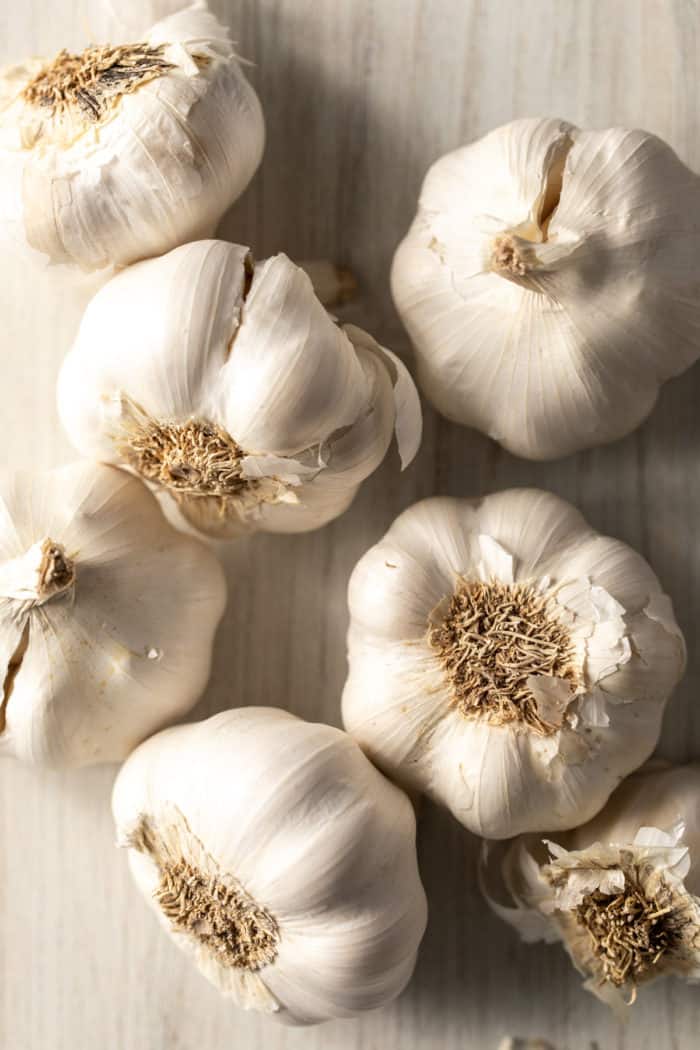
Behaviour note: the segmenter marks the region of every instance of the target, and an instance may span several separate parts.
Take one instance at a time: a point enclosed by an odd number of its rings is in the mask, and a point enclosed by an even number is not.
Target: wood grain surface
[[[251,245],[258,257],[282,249],[295,258],[326,256],[354,267],[362,283],[362,299],[348,314],[406,357],[411,353],[390,302],[387,273],[393,250],[412,217],[422,175],[436,156],[516,116],[548,114],[595,127],[617,124],[646,127],[667,139],[689,165],[700,169],[699,3],[693,0],[221,0],[213,6],[231,24],[266,110],[269,140],[264,164],[249,192],[225,220],[222,235]],[[504,1035],[544,1037],[560,1050],[690,1050],[700,1039],[700,993],[676,981],[646,989],[625,1030],[584,990],[558,947],[524,947],[484,907],[474,885],[476,843],[446,815],[426,805],[420,814],[420,861],[432,911],[414,982],[396,1003],[363,1019],[289,1031],[224,1002],[160,931],[127,875],[125,859],[115,848],[108,802],[115,769],[97,768],[66,774],[43,773],[8,761],[0,766],[0,1047],[4,1050],[494,1050]],[[689,670],[667,712],[660,751],[680,761],[700,753],[696,623],[700,598],[700,365],[666,387],[649,422],[625,441],[552,464],[519,462],[479,435],[446,423],[427,410],[424,445],[416,463],[400,476],[395,451],[343,518],[321,532],[294,538],[259,536],[222,549],[230,586],[229,608],[218,640],[213,679],[193,718],[237,704],[280,704],[307,718],[337,723],[345,671],[346,581],[359,555],[382,534],[397,512],[418,498],[435,493],[472,495],[519,483],[545,486],[578,504],[597,529],[628,541],[649,558],[672,597],[691,649]],[[56,419],[55,377],[91,287],[73,291],[59,271],[32,275],[4,256],[0,289],[0,431],[3,463],[20,468],[55,464],[73,457]],[[0,59],[6,61],[117,37],[117,23],[96,0],[0,0]]]

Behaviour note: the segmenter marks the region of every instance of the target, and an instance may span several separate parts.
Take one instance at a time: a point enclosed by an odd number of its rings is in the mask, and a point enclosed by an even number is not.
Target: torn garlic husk
[[[208,680],[214,635],[225,604],[225,580],[217,560],[198,540],[183,536],[167,524],[154,498],[139,480],[113,467],[79,463],[47,472],[2,474],[0,485],[0,754],[47,766],[76,766],[123,759],[141,740],[185,712],[199,698]]]
[[[228,32],[200,2],[156,23],[139,41],[89,47],[77,55],[62,51],[52,60],[32,60],[5,70],[0,77],[0,223],[16,246],[29,245],[30,253],[55,263],[70,263],[89,271],[122,265],[159,254],[199,237],[211,236],[224,212],[241,195],[261,161],[264,144],[264,120],[258,99],[244,75]]]
[[[658,738],[664,705],[685,667],[685,646],[670,605],[649,565],[624,543],[597,534],[574,507],[552,494],[532,489],[504,491],[475,501],[444,498],[423,500],[400,515],[386,534],[357,564],[350,581],[349,675],[343,695],[343,723],[370,756],[392,779],[445,805],[471,831],[490,838],[506,838],[525,831],[566,829],[594,816],[623,777],[648,757]]]
[[[700,181],[662,140],[642,131],[618,128],[587,132],[559,119],[519,119],[438,160],[426,175],[415,220],[396,253],[392,273],[392,296],[416,348],[419,385],[438,409],[451,420],[477,428],[514,453],[532,459],[550,459],[619,438],[634,429],[652,411],[661,383],[689,367],[700,355],[700,301],[695,293],[700,277],[700,238],[695,217],[700,207]]]
[[[168,730],[149,739],[125,763],[114,786],[113,807],[119,844],[128,849],[131,871],[140,890],[178,946],[194,959],[203,975],[239,1006],[262,1012],[288,1024],[315,1024],[332,1018],[353,1016],[392,1001],[409,981],[426,924],[427,905],[417,866],[414,811],[408,798],[374,769],[353,741],[339,729],[305,722],[280,709],[247,707],[223,712],[206,721]]]
[[[326,523],[347,509],[361,482],[381,464],[395,432],[403,467],[411,461],[420,443],[421,415],[417,392],[403,363],[354,326],[339,327],[320,305],[307,275],[282,254],[255,265],[246,247],[218,241],[201,241],[129,268],[106,284],[88,306],[75,343],[64,364],[59,381],[59,408],[63,424],[76,448],[89,457],[129,467],[161,493],[172,498],[186,520],[200,531],[223,539],[257,529],[282,532],[308,531]]]
[[[636,1000],[638,988],[660,976],[673,975],[695,982],[700,976],[700,765],[672,766],[653,761],[625,781],[612,795],[606,807],[589,823],[550,842],[532,834],[505,843],[485,844],[481,877],[483,891],[495,912],[518,930],[524,940],[562,941],[577,969],[586,977],[585,987],[621,1013]]]

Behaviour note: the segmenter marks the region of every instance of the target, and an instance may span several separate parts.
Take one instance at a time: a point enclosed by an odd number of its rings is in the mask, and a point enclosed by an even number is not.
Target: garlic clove
[[[4,176],[0,183],[0,220],[19,249],[28,245],[31,253],[50,261],[74,264],[87,271],[122,266],[141,258],[158,255],[189,240],[212,235],[221,216],[246,187],[260,161],[264,144],[264,123],[258,99],[243,74],[228,33],[202,4],[193,5],[157,23],[140,42],[88,49],[74,57],[63,51],[53,62],[14,67],[0,76],[0,149]]]
[[[61,766],[120,760],[150,732],[186,711],[198,698],[208,679],[214,631],[223,612],[226,591],[222,573],[214,557],[195,540],[181,536],[166,524],[153,497],[139,481],[116,469],[80,463],[41,474],[5,475],[0,481],[0,680],[4,682],[1,695],[0,752],[34,763]]]

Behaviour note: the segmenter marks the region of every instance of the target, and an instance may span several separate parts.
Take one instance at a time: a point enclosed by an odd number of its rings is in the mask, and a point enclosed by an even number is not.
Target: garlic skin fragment
[[[700,355],[700,239],[696,218],[700,205],[700,181],[662,140],[642,131],[618,128],[587,132],[558,119],[519,119],[436,161],[425,178],[415,220],[395,255],[391,277],[394,301],[416,349],[419,385],[438,410],[451,420],[477,428],[515,454],[535,460],[551,459],[620,438],[641,423],[651,411],[663,382],[687,369]]]
[[[524,941],[560,941],[585,979],[584,987],[622,1014],[635,1000],[641,986],[661,976],[674,975],[696,983],[700,977],[700,765],[671,766],[656,759],[628,778],[612,795],[607,805],[592,821],[549,842],[536,835],[521,836],[507,843],[484,844],[482,887],[492,909],[519,932]],[[622,912],[623,922],[615,923],[615,912]]]
[[[322,526],[347,509],[361,482],[381,464],[395,431],[403,466],[412,460],[420,441],[421,415],[417,392],[403,363],[354,326],[338,327],[316,298],[309,277],[282,254],[255,265],[246,247],[219,241],[202,241],[183,246],[158,259],[142,262],[117,275],[101,289],[88,306],[75,343],[63,364],[58,387],[59,413],[70,440],[87,457],[132,468],[165,495],[170,495],[189,524],[209,535],[226,539],[247,531],[299,532]]]
[[[123,470],[77,462],[48,472],[0,474],[0,756],[12,756],[27,762],[56,768],[122,760],[141,740],[188,710],[202,693],[209,676],[213,637],[225,605],[225,580],[216,558],[197,540],[183,536],[166,523],[156,501],[144,485]]]
[[[426,923],[427,907],[416,861],[414,812],[407,797],[377,772],[346,733],[325,725],[307,723],[282,710],[252,707],[223,712],[205,721],[164,731],[140,746],[124,765],[114,786],[113,807],[119,843],[129,849],[130,868],[139,888],[178,946],[194,958],[201,972],[225,995],[244,1008],[258,1010],[288,1024],[312,1024],[373,1009],[395,998],[409,981]]]
[[[0,222],[15,245],[26,246],[51,263],[71,263],[87,271],[125,265],[213,233],[223,214],[243,192],[260,163],[264,146],[264,120],[257,96],[244,76],[228,32],[202,4],[195,4],[154,25],[141,41],[112,48],[88,49],[74,59],[65,52],[52,61],[32,60],[3,71],[0,80]]]
[[[597,534],[574,507],[554,495],[533,489],[514,489],[474,501],[435,497],[415,504],[397,518],[385,536],[360,559],[349,581],[349,674],[343,694],[343,724],[370,757],[390,778],[443,804],[470,831],[489,838],[506,838],[525,831],[566,829],[594,816],[621,779],[648,757],[657,741],[664,704],[685,668],[685,647],[668,599],[648,564],[624,543]]]

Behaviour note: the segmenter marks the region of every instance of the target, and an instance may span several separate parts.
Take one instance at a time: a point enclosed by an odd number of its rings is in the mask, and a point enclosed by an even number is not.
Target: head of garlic
[[[290,1024],[311,1024],[372,1009],[398,996],[410,978],[426,922],[426,902],[417,867],[414,813],[408,798],[379,774],[347,735],[330,726],[307,723],[284,711],[268,708],[244,708],[221,713],[203,722],[164,731],[140,746],[124,765],[114,786],[113,807],[119,843],[128,848],[131,870],[138,886],[177,944],[221,992],[246,1009],[258,1010]]]
[[[74,447],[91,458],[127,466],[175,501],[188,522],[207,534],[225,538],[245,530],[302,531],[321,526],[347,509],[360,483],[382,462],[395,431],[403,464],[411,460],[420,442],[421,416],[416,390],[403,364],[357,327],[338,327],[318,302],[307,274],[282,254],[255,265],[246,247],[218,241],[202,241],[183,246],[160,258],[139,263],[117,275],[100,290],[88,306],[75,343],[64,364],[59,381],[59,412]]]
[[[16,244],[26,244],[52,262],[71,262],[89,271],[160,254],[197,237],[211,236],[223,213],[243,192],[261,160],[264,143],[264,123],[259,101],[243,73],[228,33],[200,2],[155,24],[138,42],[88,48],[76,56],[63,50],[52,60],[32,60],[5,70],[0,77],[0,221]]]
[[[75,766],[122,759],[145,737],[185,712],[202,693],[209,675],[213,637],[225,604],[225,583],[219,563],[203,545],[168,526],[154,497],[140,481],[112,467],[78,463],[47,472],[0,474],[0,754],[50,766]]]
[[[618,128],[587,132],[558,119],[519,119],[438,160],[428,172],[421,193],[417,216],[395,255],[392,274],[393,298],[416,347],[419,384],[438,409],[451,420],[476,427],[516,454],[533,459],[549,459],[619,438],[637,426],[650,412],[662,382],[686,369],[700,354],[700,240],[696,218],[700,204],[700,181],[662,140],[642,131]]]
[[[485,844],[481,884],[494,911],[517,929],[525,941],[545,940],[562,942],[578,970],[586,977],[585,987],[613,1007],[623,1009],[634,1001],[639,987],[662,975],[677,975],[691,981],[700,980],[700,765],[675,766],[653,761],[625,781],[611,797],[605,808],[590,822],[549,842],[536,835],[521,836],[507,843]]]
[[[683,671],[686,651],[669,602],[647,562],[623,543],[597,534],[569,503],[544,491],[524,489],[501,492],[476,501],[434,497],[414,505],[398,517],[384,537],[361,558],[350,579],[349,675],[343,695],[343,724],[387,775],[447,806],[462,825],[487,838],[504,838],[529,830],[569,828],[595,815],[622,778],[650,755],[658,737],[664,704]]]

